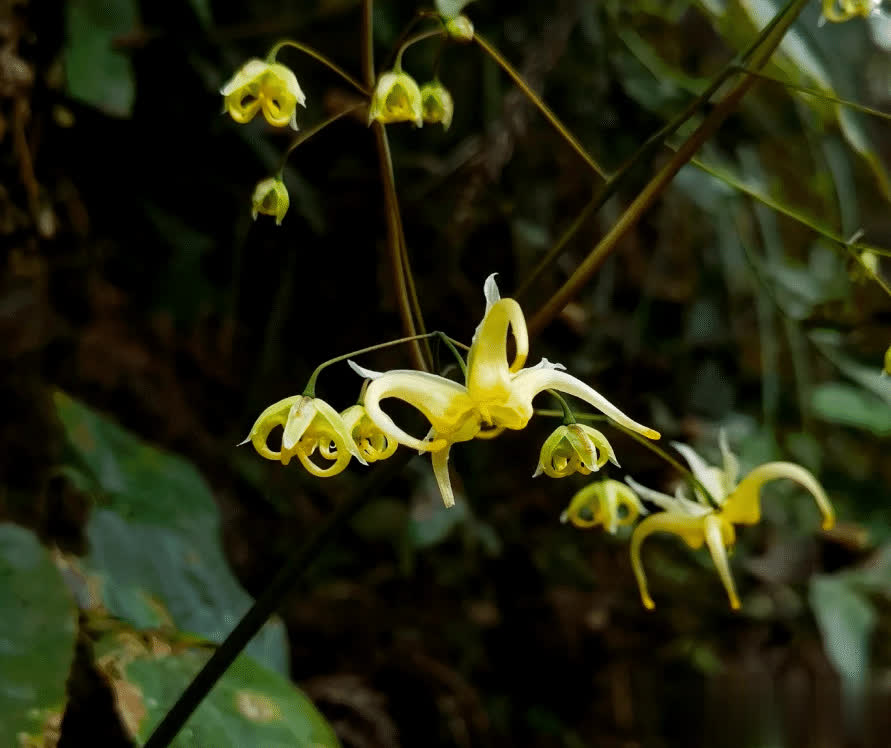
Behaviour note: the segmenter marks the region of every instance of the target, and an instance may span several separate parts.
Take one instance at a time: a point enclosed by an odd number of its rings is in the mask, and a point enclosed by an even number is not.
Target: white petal
[[[352,360],[348,360],[347,362],[351,369],[363,378],[374,379],[383,376],[384,372],[379,372],[367,369],[357,364]]]
[[[531,371],[542,369],[560,370],[565,372],[566,368],[563,364],[550,362],[547,358],[543,358],[535,365],[527,368],[526,370]]]
[[[484,282],[484,294],[486,302],[486,314],[494,304],[501,299],[499,290],[495,280],[497,273],[491,273]]]
[[[657,505],[667,511],[694,517],[704,516],[710,513],[710,509],[680,497],[673,497],[664,493],[643,486],[627,475],[625,481],[640,497]]]
[[[450,480],[448,468],[448,462],[451,445],[437,452],[431,453],[431,459],[434,473],[444,504],[448,508],[454,506],[454,496]]]
[[[739,461],[735,454],[731,451],[727,437],[726,430],[722,428],[719,435],[719,443],[723,458],[725,489],[728,494],[732,492],[736,485],[739,472]]]
[[[722,503],[726,496],[718,470],[707,464],[699,454],[689,446],[678,442],[671,442],[672,446],[684,457],[696,479],[703,485],[715,501]]]

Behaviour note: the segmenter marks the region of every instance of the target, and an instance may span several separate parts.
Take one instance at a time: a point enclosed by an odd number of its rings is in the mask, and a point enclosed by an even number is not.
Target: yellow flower
[[[355,443],[341,416],[324,400],[300,395],[284,399],[270,406],[260,415],[243,444],[250,441],[261,456],[271,460],[279,460],[286,466],[295,454],[307,471],[318,477],[329,477],[342,472],[353,456],[362,464],[367,464]],[[280,451],[274,451],[269,448],[267,442],[270,433],[278,426],[284,427]],[[326,467],[321,467],[310,459],[317,450],[323,459],[334,463]]]
[[[370,371],[350,362],[353,369],[362,376],[371,379],[364,400],[368,415],[384,433],[406,446],[431,453],[433,468],[445,505],[452,506],[454,502],[448,471],[449,452],[452,444],[478,438],[484,429],[524,429],[533,415],[532,399],[543,390],[554,389],[578,397],[627,428],[653,439],[659,438],[659,433],[634,421],[585,383],[561,370],[563,365],[553,364],[544,359],[535,367],[523,368],[528,352],[528,337],[524,314],[514,299],[501,299],[493,274],[485,282],[486,313],[473,338],[467,362],[464,385],[434,374],[409,370],[395,370],[384,373]],[[426,417],[431,427],[427,439],[419,439],[404,431],[381,409],[381,400],[395,398],[410,404]],[[513,335],[515,346],[514,360],[508,361],[508,333]]]
[[[723,458],[723,468],[708,465],[690,446],[674,443],[675,447],[686,459],[694,476],[707,490],[718,506],[712,506],[699,488],[694,490],[695,500],[688,499],[680,488],[674,497],[643,487],[630,478],[625,479],[640,497],[656,504],[664,510],[646,518],[635,528],[631,543],[631,560],[644,606],[651,610],[655,605],[648,592],[647,583],[641,559],[641,545],[648,536],[656,532],[669,532],[680,536],[689,547],[697,549],[707,545],[733,609],[738,609],[740,605],[725,550],[735,544],[735,524],[755,524],[761,519],[760,489],[768,481],[785,478],[798,482],[812,494],[823,516],[823,530],[834,526],[834,512],[826,494],[814,476],[800,465],[787,462],[772,462],[759,465],[737,484],[738,462],[730,450],[722,432],[720,442]]]
[[[305,107],[305,97],[293,72],[281,63],[268,63],[258,59],[253,59],[244,64],[235,75],[219,91],[224,97],[224,112],[228,112],[237,123],[247,123],[262,109],[264,115],[269,124],[278,127],[289,125],[296,130],[296,108],[298,104]]]
[[[823,18],[833,22],[843,22],[851,19],[857,16],[866,17],[877,10],[881,3],[881,0],[823,0]]]
[[[469,42],[473,40],[474,34],[474,27],[471,21],[464,15],[458,15],[445,21],[445,29],[449,37],[459,42]]]
[[[369,109],[368,121],[369,125],[376,119],[384,124],[407,121],[412,122],[418,127],[423,127],[423,118],[420,89],[414,79],[404,72],[391,71],[379,76]]]
[[[289,195],[285,186],[279,177],[263,179],[255,187],[252,198],[252,216],[255,221],[259,213],[275,216],[277,225],[281,225],[283,219],[289,207]]]
[[[887,376],[891,376],[891,346],[885,351],[884,360],[884,366],[883,373]]]
[[[569,506],[560,516],[561,523],[568,520],[574,525],[581,528],[590,528],[599,524],[614,535],[618,527],[633,524],[641,514],[647,514],[647,510],[641,503],[636,494],[626,485],[616,480],[605,479],[588,485],[576,493]]]
[[[554,478],[562,478],[577,472],[585,475],[598,471],[608,460],[619,466],[613,450],[606,437],[600,432],[587,425],[577,423],[558,427],[542,445],[537,469],[532,477],[536,477],[543,473]]]
[[[344,423],[360,453],[368,463],[389,458],[394,454],[398,446],[398,442],[385,434],[371,421],[363,405],[358,404],[346,409],[341,414]]]
[[[423,85],[420,89],[422,108],[423,122],[430,124],[441,123],[445,130],[449,130],[454,111],[454,103],[450,93],[437,79]]]

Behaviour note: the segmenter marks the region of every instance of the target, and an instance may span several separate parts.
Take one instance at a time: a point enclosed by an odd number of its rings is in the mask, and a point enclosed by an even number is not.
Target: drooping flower
[[[442,123],[444,130],[449,129],[454,114],[454,103],[450,92],[437,80],[425,83],[420,89],[423,121],[428,124]]]
[[[276,225],[280,225],[289,207],[289,194],[280,177],[271,177],[260,181],[255,187],[252,197],[252,216],[255,221],[259,213],[275,216],[276,220]]]
[[[737,484],[738,461],[727,445],[726,437],[722,432],[720,442],[724,467],[709,466],[690,446],[676,443],[672,444],[684,456],[694,476],[705,489],[715,504],[697,487],[691,500],[680,487],[674,497],[642,486],[628,476],[625,480],[641,498],[653,502],[664,510],[649,516],[635,528],[631,542],[631,560],[644,606],[651,610],[655,605],[649,594],[641,557],[641,545],[648,536],[656,532],[667,532],[679,535],[690,548],[697,549],[707,545],[733,609],[738,609],[740,604],[729,565],[726,550],[734,545],[736,534],[734,524],[757,524],[761,518],[760,489],[766,482],[785,477],[797,482],[811,493],[823,517],[822,527],[829,530],[834,524],[834,511],[824,491],[814,476],[800,465],[788,462],[772,462],[759,465]]]
[[[340,414],[322,399],[300,395],[284,399],[270,406],[260,415],[242,445],[250,441],[258,453],[266,459],[279,460],[286,466],[295,454],[307,471],[318,477],[330,477],[343,471],[353,456],[362,464],[368,464],[353,439]],[[278,426],[283,427],[280,451],[271,450],[267,443],[270,433]],[[334,463],[323,468],[311,459],[317,450],[322,459]]]
[[[618,466],[613,449],[604,434],[588,425],[575,423],[558,427],[548,438],[541,448],[538,466],[532,477],[536,477],[543,473],[554,478],[562,478],[578,472],[586,475],[598,471],[608,460]]]
[[[660,438],[658,432],[634,421],[588,385],[563,371],[564,366],[543,360],[535,366],[523,369],[528,353],[528,335],[524,315],[515,299],[501,299],[493,274],[485,282],[486,313],[474,335],[467,362],[464,385],[434,374],[409,370],[395,370],[383,373],[371,371],[350,362],[353,369],[362,376],[371,379],[364,400],[368,415],[382,431],[404,445],[418,450],[431,452],[432,465],[445,505],[452,506],[454,502],[448,471],[449,452],[452,444],[477,438],[484,429],[524,429],[533,415],[533,398],[543,390],[552,389],[580,398],[625,427],[652,439]],[[417,409],[427,418],[431,427],[427,438],[421,439],[410,435],[395,423],[381,408],[381,401],[389,398],[400,399]],[[513,361],[508,360],[508,334],[513,336],[515,350]]]
[[[368,463],[386,459],[394,454],[398,446],[398,442],[387,435],[377,427],[369,417],[363,405],[357,404],[346,409],[341,414],[344,423],[360,453]]]
[[[445,20],[445,29],[449,37],[459,42],[472,42],[474,35],[474,28],[473,24],[468,17],[462,14]]]
[[[561,522],[569,521],[574,525],[581,528],[588,528],[600,525],[614,535],[618,527],[633,524],[641,514],[648,513],[634,492],[626,485],[616,480],[604,479],[587,485],[575,494],[568,507],[560,516]]]
[[[228,112],[235,121],[242,124],[250,121],[261,109],[268,123],[279,128],[289,125],[296,130],[296,105],[305,106],[305,96],[293,72],[287,67],[279,63],[269,63],[259,59],[252,59],[243,65],[229,81],[219,91],[224,97],[224,112]]]
[[[881,4],[882,0],[823,0],[822,15],[824,19],[834,22],[843,22],[858,16],[862,17],[866,17],[877,10]]]
[[[390,71],[381,75],[377,82],[369,109],[368,120],[369,126],[375,119],[384,124],[407,121],[412,122],[418,127],[423,127],[423,115],[420,90],[415,80],[405,72]]]

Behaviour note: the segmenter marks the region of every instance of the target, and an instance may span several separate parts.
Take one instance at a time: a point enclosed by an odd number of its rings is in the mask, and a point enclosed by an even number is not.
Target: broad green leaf
[[[308,698],[283,676],[262,666],[243,653],[233,663],[192,716],[171,745],[176,748],[210,747],[217,748],[243,748],[247,746],[261,746],[265,748],[337,748],[339,744],[334,731]],[[159,722],[209,657],[209,651],[198,648],[188,648],[153,637],[142,638],[127,631],[104,635],[93,647],[97,665],[111,686],[117,711],[125,728],[138,745],[143,745]]]
[[[138,25],[138,10],[136,0],[69,0],[66,7],[66,41],[64,56],[68,92],[72,97],[89,104],[112,116],[131,117],[135,95],[134,73],[129,58],[115,47],[117,40],[135,31]]]
[[[448,19],[453,18],[461,14],[465,7],[470,4],[473,0],[435,0],[436,10],[443,16]]]
[[[28,748],[55,744],[66,702],[66,682],[74,656],[77,621],[76,606],[49,554],[29,530],[10,524],[1,524],[0,529],[0,745]]]
[[[815,415],[829,422],[865,429],[881,437],[891,436],[891,407],[873,394],[854,386],[839,382],[823,384],[813,390],[812,403]]]
[[[850,379],[881,398],[886,403],[891,407],[891,379],[880,372],[877,366],[871,367],[863,365],[846,355],[841,349],[841,337],[837,332],[830,330],[814,330],[810,335],[811,340],[815,343],[821,352],[837,366],[840,371]]]
[[[139,628],[147,629],[172,624],[179,629],[220,643],[251,605],[251,600],[230,571],[221,546],[219,513],[208,484],[189,462],[151,446],[63,393],[56,393],[56,405],[72,455],[69,470],[79,470],[83,476],[80,486],[89,485],[99,505],[94,510],[86,527],[91,549],[83,564],[87,573],[98,578],[100,596],[109,612]],[[287,647],[281,622],[269,622],[247,648],[256,659],[281,672],[287,671]]]
[[[810,603],[822,635],[827,655],[841,678],[846,707],[849,716],[854,716],[862,710],[866,686],[869,682],[870,640],[876,624],[877,616],[875,610],[867,597],[847,575],[821,576],[814,577],[810,584]]]

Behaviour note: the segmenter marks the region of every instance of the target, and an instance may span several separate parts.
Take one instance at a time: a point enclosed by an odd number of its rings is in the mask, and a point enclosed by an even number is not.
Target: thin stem
[[[540,331],[559,314],[615,249],[620,241],[662,193],[680,169],[691,160],[696,152],[716,131],[723,122],[737,107],[742,99],[757,80],[747,74],[716,106],[695,131],[682,144],[674,155],[642,190],[616,222],[562,286],[532,318],[529,323],[529,332],[533,335]],[[790,0],[780,13],[782,17],[773,27],[753,57],[753,63],[756,68],[765,64],[808,0]]]
[[[452,339],[448,336],[441,332],[436,333],[442,342],[443,342],[453,355],[462,374],[466,378],[466,362],[456,348],[456,345],[463,345]]]
[[[370,91],[374,88],[375,78],[373,36],[373,0],[363,0],[362,11],[361,39],[362,49],[362,72],[365,83],[365,87]]]
[[[683,475],[694,487],[698,489],[706,496],[713,507],[719,508],[720,506],[710,492],[695,476],[689,469],[651,441],[631,430],[613,421],[607,416],[601,414],[579,413],[575,417],[580,420],[603,422],[621,431],[652,451]],[[559,417],[563,414],[556,410],[536,409],[535,415]]]
[[[286,562],[263,592],[189,684],[146,741],[143,748],[164,748],[172,742],[192,714],[229,667],[275,611],[301,578],[309,565],[326,545],[361,507],[376,496],[405,466],[414,455],[413,450],[404,450],[379,469],[375,470],[326,520],[297,550]]]
[[[282,158],[281,165],[278,171],[280,175],[290,155],[296,148],[327,127],[341,118],[359,109],[367,106],[367,102],[362,102],[353,105],[332,115],[323,121],[306,130],[302,131],[294,140],[285,152]]]
[[[332,365],[349,359],[353,357],[378,350],[384,349],[430,337],[437,336],[443,338],[448,338],[441,331],[435,331],[434,332],[405,337],[373,345],[344,354],[325,361],[316,368],[311,375],[303,392],[304,396],[315,397],[315,384],[320,373],[326,368]]]
[[[563,413],[563,425],[570,425],[576,423],[576,419],[570,407],[565,399],[555,390],[551,389],[547,390],[547,392],[558,401]]]
[[[607,175],[605,171],[585,149],[553,112],[529,86],[517,70],[502,56],[500,52],[487,41],[476,31],[473,39],[485,53],[503,69],[521,91],[539,110],[563,138],[590,167],[600,177],[605,179]]]
[[[421,41],[437,36],[443,36],[445,32],[442,28],[438,28],[419,33],[405,40],[399,48],[396,55],[393,66],[393,70],[398,73],[402,71],[402,59],[404,51],[409,47]]]
[[[400,240],[398,209],[393,207],[396,203],[395,183],[388,140],[383,125],[375,119],[371,126],[375,136],[381,178],[384,188],[385,209],[387,229],[387,238],[393,282],[403,329],[408,338],[417,335],[403,261],[402,244]],[[416,339],[412,344],[411,353],[415,368],[425,371],[429,371],[426,360]]]
[[[891,121],[891,114],[883,111],[841,98],[831,94],[793,83],[753,70],[743,65],[737,65],[736,69],[763,80],[779,84],[789,89],[808,95],[845,106],[859,112]]]
[[[422,10],[417,12],[411,21],[406,26],[400,34],[392,50],[396,50],[400,49],[407,38],[416,25],[420,22],[427,19],[436,21],[440,28],[444,28],[443,22],[437,12],[430,10]],[[393,66],[392,61],[396,53],[391,50],[385,62],[384,69],[391,69]]]
[[[291,40],[283,40],[274,45],[267,56],[267,61],[271,63],[275,62],[276,56],[281,49],[286,46],[294,48],[308,55],[324,65],[337,74],[360,92],[366,96],[371,96],[371,90],[354,78],[342,68],[332,61],[328,57],[307,45]]]

